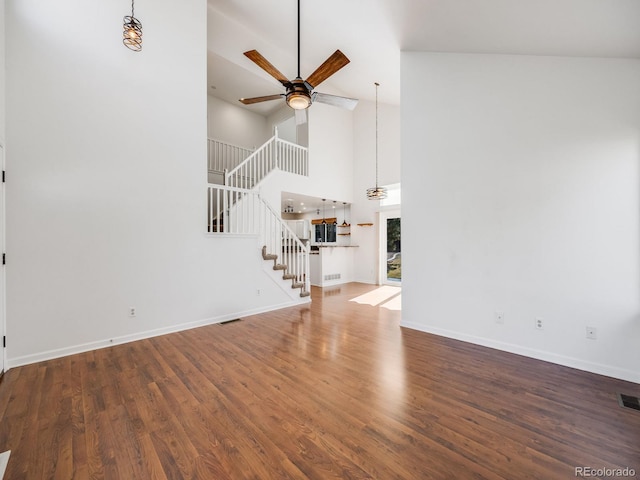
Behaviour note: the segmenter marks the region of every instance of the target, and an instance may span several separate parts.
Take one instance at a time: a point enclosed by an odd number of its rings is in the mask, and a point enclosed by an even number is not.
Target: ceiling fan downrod
[[[300,49],[301,51],[300,28],[300,0],[298,0],[297,3],[298,8],[297,19],[297,63],[298,67],[297,72],[297,78],[301,78],[301,71],[300,67],[301,61],[301,56]]]

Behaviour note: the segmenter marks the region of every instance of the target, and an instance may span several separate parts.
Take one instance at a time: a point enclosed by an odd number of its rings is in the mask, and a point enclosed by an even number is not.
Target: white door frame
[[[379,271],[378,276],[379,280],[379,284],[386,285],[393,285],[400,286],[402,282],[390,282],[387,278],[387,248],[386,244],[387,240],[387,220],[391,218],[401,218],[401,208],[391,208],[387,210],[383,210],[379,212],[379,246],[378,250],[379,254]]]

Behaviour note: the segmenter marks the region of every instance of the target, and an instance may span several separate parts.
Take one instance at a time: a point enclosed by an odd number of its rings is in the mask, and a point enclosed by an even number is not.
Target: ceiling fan
[[[298,73],[296,78],[292,80],[288,79],[256,50],[247,51],[243,54],[277,80],[286,88],[286,93],[249,98],[241,98],[240,102],[247,105],[284,98],[288,106],[295,110],[297,123],[304,123],[306,119],[305,110],[314,102],[318,102],[353,110],[359,100],[351,98],[326,94],[313,91],[317,86],[350,62],[348,58],[338,49],[304,81],[301,77],[300,72],[300,0],[298,0],[298,41],[297,45]]]

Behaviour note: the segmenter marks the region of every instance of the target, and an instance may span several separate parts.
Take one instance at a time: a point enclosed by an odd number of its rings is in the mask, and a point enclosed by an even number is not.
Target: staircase
[[[263,245],[262,250],[262,256],[265,261],[274,261],[273,270],[279,270],[283,271],[282,280],[291,280],[291,289],[300,289],[300,297],[306,297],[310,296],[310,292],[304,282],[294,273],[288,273],[288,265],[282,264],[277,263],[278,259],[278,254],[271,254],[267,253],[267,247]]]
[[[282,272],[282,280],[291,281],[291,288],[299,291],[299,297],[305,298],[310,296],[309,247],[299,240],[277,212],[262,198],[258,189],[259,183],[272,171],[276,169],[300,175],[308,175],[308,163],[307,148],[280,139],[275,135],[263,145],[251,153],[245,159],[224,175],[225,185],[208,184],[208,232],[217,235],[257,235],[262,249],[262,258],[266,261],[273,261],[273,270]]]

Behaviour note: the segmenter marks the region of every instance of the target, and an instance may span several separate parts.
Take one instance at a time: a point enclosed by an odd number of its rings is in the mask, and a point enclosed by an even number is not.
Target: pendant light
[[[344,227],[345,227],[349,226],[346,221],[346,202],[343,202],[343,222],[341,226]]]
[[[334,205],[333,207],[334,211],[334,215],[336,215],[334,218],[333,226],[337,226],[337,214],[336,214],[335,210],[336,206],[335,208],[336,201],[335,200],[333,201]]]
[[[323,217],[322,224],[325,225],[326,225],[325,212],[325,205],[326,199],[322,199],[323,203]]]
[[[378,91],[379,83],[375,82],[376,92],[376,100],[375,104],[376,108],[376,112],[375,116],[376,120],[376,131],[375,158],[376,180],[375,187],[367,189],[366,195],[369,200],[379,200],[387,198],[387,191],[386,187],[380,187],[378,184]]]
[[[137,52],[141,51],[142,47],[142,24],[134,15],[134,0],[132,0],[132,9],[131,16],[125,16],[123,20],[123,44],[130,49]]]

